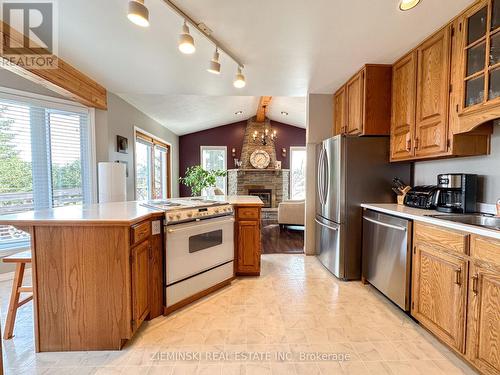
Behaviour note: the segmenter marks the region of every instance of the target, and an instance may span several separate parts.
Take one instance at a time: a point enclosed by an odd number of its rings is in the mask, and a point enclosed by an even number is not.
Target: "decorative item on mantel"
[[[275,164],[275,169],[277,170],[281,170],[282,164],[282,162],[280,161],[276,161]]]

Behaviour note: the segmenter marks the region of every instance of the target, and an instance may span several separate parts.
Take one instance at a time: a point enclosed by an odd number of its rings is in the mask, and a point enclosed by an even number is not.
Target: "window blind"
[[[39,100],[35,105],[27,100],[5,98],[0,94],[0,215],[36,209],[42,209],[91,202],[92,191],[90,173],[90,156],[89,118],[87,109],[79,109],[75,111],[57,108],[49,103],[42,106]],[[0,250],[19,246],[22,241],[22,233],[10,227],[0,226]]]

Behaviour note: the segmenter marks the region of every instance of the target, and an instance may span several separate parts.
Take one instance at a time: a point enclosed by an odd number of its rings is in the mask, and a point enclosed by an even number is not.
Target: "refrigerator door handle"
[[[319,200],[322,205],[325,204],[324,191],[324,161],[323,156],[325,152],[325,148],[322,148],[320,152],[319,158],[318,173],[317,188],[318,190]]]
[[[315,222],[320,225],[327,228],[332,230],[337,231],[339,230],[339,228],[333,227],[325,224],[321,222],[316,218],[315,217]]]
[[[381,222],[367,217],[363,217],[363,219],[368,221],[377,225],[379,225],[393,229],[401,231],[407,231],[407,228],[394,225],[387,223]]]
[[[328,197],[329,192],[329,188],[330,174],[328,158],[326,150],[323,154],[323,159],[324,157],[323,163],[325,176],[324,184],[323,182],[324,188],[324,203],[325,205]]]

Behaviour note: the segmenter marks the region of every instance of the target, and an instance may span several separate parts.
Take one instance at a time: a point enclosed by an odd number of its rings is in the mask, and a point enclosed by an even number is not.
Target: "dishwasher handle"
[[[363,219],[368,221],[377,225],[379,225],[393,229],[405,232],[407,231],[407,228],[379,221],[365,216],[363,216]]]

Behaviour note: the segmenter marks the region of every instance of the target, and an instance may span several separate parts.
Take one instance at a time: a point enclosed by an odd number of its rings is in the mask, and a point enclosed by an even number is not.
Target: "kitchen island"
[[[0,216],[0,225],[11,225],[30,234],[31,238],[33,277],[35,348],[37,352],[58,351],[112,350],[119,349],[133,336],[144,320],[161,316],[165,311],[164,285],[165,269],[164,226],[165,212],[144,207],[138,202],[118,202],[90,205],[72,206]],[[217,197],[233,205],[235,212],[235,275],[252,258],[254,275],[260,270],[260,210],[263,204],[258,197]],[[247,229],[252,222],[252,233]]]

